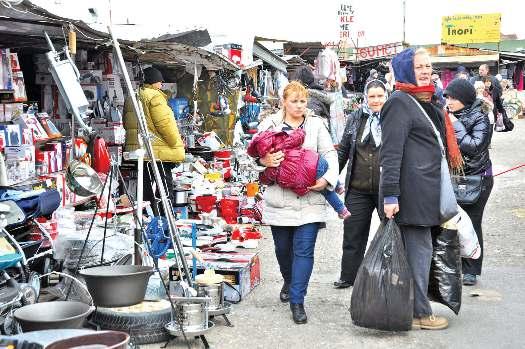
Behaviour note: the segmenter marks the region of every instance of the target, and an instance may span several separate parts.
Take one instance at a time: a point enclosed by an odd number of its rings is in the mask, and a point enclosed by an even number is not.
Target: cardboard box
[[[11,69],[13,72],[20,71],[21,69],[17,53],[10,52],[10,59]]]
[[[11,103],[7,104],[4,104],[4,120],[5,122],[9,122],[23,114],[23,104],[21,103]]]
[[[98,90],[97,85],[91,85],[82,84],[81,87],[88,102],[94,102],[98,100],[99,98],[98,94]]]
[[[243,300],[260,282],[260,260],[257,253],[201,253],[201,255],[206,261],[214,267],[215,273],[223,275],[226,281],[233,285],[234,289],[227,286],[225,288],[225,300],[239,300],[239,294]],[[175,282],[180,281],[178,270],[174,266],[170,270],[170,281]],[[197,269],[197,275],[204,272],[204,268],[198,264]],[[190,269],[192,265],[191,259],[187,261]],[[230,262],[221,261],[226,259],[232,260]]]
[[[51,160],[54,156],[55,162],[56,170],[60,172],[63,168],[63,152],[62,145],[61,143],[53,142],[54,143],[50,143],[46,144],[45,149],[51,152],[54,155],[49,155]]]
[[[48,114],[44,112],[45,113],[37,113],[37,116],[41,123],[49,138],[58,138],[62,137],[62,135],[51,119],[49,118]]]
[[[2,152],[6,145],[6,135],[5,130],[1,129],[0,129],[0,152],[1,150]]]
[[[19,125],[0,125],[0,129],[4,130],[5,134],[6,143],[4,144],[7,146],[17,146],[22,145],[22,135],[21,130]]]
[[[22,160],[35,162],[35,147],[32,145],[22,145],[20,146],[12,146],[6,147],[4,151],[6,160]]]
[[[100,134],[102,138],[106,141],[107,144],[114,145],[121,145],[125,143],[125,139],[126,133],[124,128],[119,126],[114,126],[110,127],[105,127],[100,130]]]
[[[7,177],[8,185],[11,185],[19,183],[35,177],[35,161],[15,160],[6,160]]]
[[[111,102],[115,100],[117,104],[124,105],[124,93],[121,84],[119,75],[113,74],[109,74],[107,75],[103,75],[102,91],[101,96],[105,96],[107,92],[107,94]]]
[[[18,124],[23,128],[31,130],[34,141],[41,141],[49,139],[47,133],[36,117],[35,115],[29,114],[23,114],[12,121]]]
[[[80,79],[79,79],[81,84],[87,84],[94,85],[101,84],[103,80],[103,77],[102,70],[79,70],[80,75]]]

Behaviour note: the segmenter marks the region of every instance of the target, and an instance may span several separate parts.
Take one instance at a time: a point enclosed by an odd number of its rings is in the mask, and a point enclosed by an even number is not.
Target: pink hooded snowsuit
[[[314,151],[301,148],[305,137],[305,131],[300,128],[289,132],[270,130],[264,131],[255,136],[249,145],[247,151],[250,156],[257,158],[263,157],[269,152],[283,151],[284,158],[279,167],[269,167],[259,174],[259,179],[262,184],[270,184],[277,183],[283,188],[290,189],[300,196],[305,195],[309,190],[306,188],[316,183],[317,165],[319,158],[319,154]]]

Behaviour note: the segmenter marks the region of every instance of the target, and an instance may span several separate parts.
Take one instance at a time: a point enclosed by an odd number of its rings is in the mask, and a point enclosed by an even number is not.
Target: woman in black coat
[[[456,137],[464,162],[464,175],[481,175],[481,193],[479,198],[475,203],[461,206],[471,219],[481,247],[481,255],[478,259],[462,258],[463,285],[471,286],[476,284],[476,277],[481,274],[483,253],[482,224],[483,212],[490,195],[493,186],[492,165],[489,154],[489,147],[492,135],[492,130],[488,116],[484,110],[482,100],[476,98],[476,92],[473,86],[465,80],[455,79],[447,86],[444,94],[447,100],[447,108],[454,127]]]
[[[339,280],[333,283],[336,288],[346,288],[353,286],[358,269],[362,262],[367,244],[373,211],[378,208],[379,168],[379,151],[381,143],[381,128],[379,122],[381,109],[386,101],[387,95],[386,85],[379,80],[371,80],[365,87],[365,99],[363,106],[349,116],[338,150],[339,169],[341,172],[348,163],[345,184],[345,204],[351,213],[350,217],[344,221],[344,235],[342,249],[341,272]]]
[[[448,322],[446,318],[433,315],[427,294],[430,268],[433,250],[431,228],[441,224],[440,215],[440,173],[442,154],[438,139],[432,125],[439,131],[443,143],[446,143],[444,120],[441,111],[430,102],[435,91],[431,79],[432,67],[429,54],[423,49],[415,50],[409,47],[393,58],[392,65],[396,82],[396,90],[383,106],[381,118],[382,142],[380,153],[381,178],[380,189],[380,200],[384,205],[385,216],[390,219],[395,218],[400,228],[405,245],[407,259],[412,271],[414,282],[414,314],[413,327],[432,330],[447,328]]]

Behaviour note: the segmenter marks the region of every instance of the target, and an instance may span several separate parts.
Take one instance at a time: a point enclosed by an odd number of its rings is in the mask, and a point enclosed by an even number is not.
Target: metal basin
[[[78,272],[85,280],[88,289],[95,305],[102,307],[121,307],[134,305],[143,301],[146,291],[147,285],[149,278],[153,273],[153,267],[149,266],[123,265],[116,265],[112,266],[106,266],[90,268]]]
[[[85,320],[96,308],[83,303],[74,301],[54,301],[52,302],[38,303],[25,306],[14,311],[14,317],[21,326],[24,332],[52,329],[72,329],[81,328]]]
[[[92,334],[78,336],[54,342],[45,347],[48,349],[60,349],[83,348],[89,348],[122,349],[126,349],[130,338],[130,336],[124,332],[112,331],[105,331]]]

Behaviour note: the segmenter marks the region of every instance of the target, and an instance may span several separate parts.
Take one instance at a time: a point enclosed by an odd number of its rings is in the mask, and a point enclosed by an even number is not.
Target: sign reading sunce
[[[474,15],[466,14],[460,14],[442,17],[442,32],[441,39],[442,43],[451,44],[485,43],[492,42],[500,42],[501,13],[493,13],[491,14],[478,14]]]
[[[364,60],[376,59],[379,58],[392,56],[402,51],[403,47],[402,43],[397,43],[385,44],[379,45],[360,48],[357,48],[356,52],[357,54],[357,59],[361,61]]]

